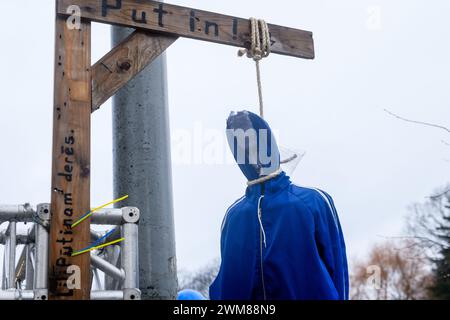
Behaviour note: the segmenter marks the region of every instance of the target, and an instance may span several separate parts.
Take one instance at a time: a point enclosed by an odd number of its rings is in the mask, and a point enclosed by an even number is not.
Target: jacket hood
[[[249,181],[268,175],[276,171],[280,168],[280,153],[274,136],[270,127],[266,121],[259,116],[249,111],[242,111],[238,112],[232,112],[228,118],[226,127],[228,143],[235,159],[238,165],[243,173]]]

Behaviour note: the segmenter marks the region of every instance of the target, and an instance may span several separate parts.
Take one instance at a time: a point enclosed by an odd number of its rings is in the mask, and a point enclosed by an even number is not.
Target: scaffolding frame
[[[49,296],[48,290],[49,258],[49,238],[50,204],[38,204],[35,210],[28,204],[22,205],[0,205],[0,225],[8,223],[7,228],[0,233],[0,245],[4,246],[3,258],[1,262],[3,271],[1,283],[0,300],[47,300]],[[93,213],[91,220],[91,225],[107,225],[118,226],[117,231],[109,235],[104,241],[109,242],[123,237],[124,241],[119,244],[107,247],[98,252],[90,252],[91,264],[91,289],[94,283],[100,290],[91,290],[91,300],[141,300],[141,294],[139,287],[138,227],[140,212],[134,206],[114,209],[103,209]],[[103,237],[106,233],[91,230],[91,242],[95,241]],[[18,229],[18,223],[32,224],[26,231]],[[102,283],[99,272],[104,272],[105,278]],[[18,256],[16,249],[21,246]]]

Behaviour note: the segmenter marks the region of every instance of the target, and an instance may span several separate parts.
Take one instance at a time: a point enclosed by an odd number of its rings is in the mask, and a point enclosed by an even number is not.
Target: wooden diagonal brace
[[[130,80],[134,77],[169,47],[173,43],[179,38],[175,36],[160,35],[142,31],[136,31],[128,37],[96,63],[92,68],[92,112],[96,111],[107,100],[112,96]]]

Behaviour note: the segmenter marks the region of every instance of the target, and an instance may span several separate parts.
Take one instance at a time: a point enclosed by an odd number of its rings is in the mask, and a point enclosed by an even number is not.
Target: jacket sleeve
[[[339,299],[344,300],[348,300],[349,288],[348,269],[345,244],[342,230],[336,209],[335,208],[332,198],[326,193],[320,190],[318,190],[323,199],[322,203],[319,207],[318,214],[316,218],[316,243],[321,257],[332,279],[339,296]]]

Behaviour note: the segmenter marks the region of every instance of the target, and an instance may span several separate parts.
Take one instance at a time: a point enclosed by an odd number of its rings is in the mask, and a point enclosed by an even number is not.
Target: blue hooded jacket
[[[210,287],[210,299],[215,300],[344,300],[348,299],[348,273],[345,246],[342,230],[332,198],[326,193],[318,189],[300,187],[293,184],[284,172],[278,174],[280,163],[278,147],[268,124],[256,114],[245,111],[230,116],[227,122],[227,134],[231,149],[242,171],[249,181],[274,173],[274,177],[264,182],[247,187],[245,195],[234,203],[227,211],[222,224],[221,243],[221,265],[218,275]],[[256,135],[257,139],[235,137],[235,129],[265,131],[269,140]],[[250,154],[256,150],[250,144],[257,144],[257,150],[265,149],[266,157],[259,153],[256,158]],[[240,151],[246,151],[246,156],[236,154]],[[267,164],[267,158],[271,158],[271,163]]]

